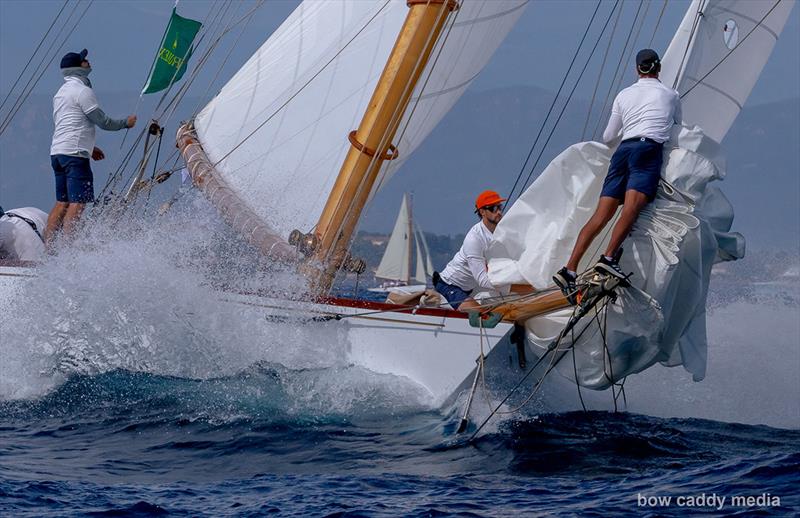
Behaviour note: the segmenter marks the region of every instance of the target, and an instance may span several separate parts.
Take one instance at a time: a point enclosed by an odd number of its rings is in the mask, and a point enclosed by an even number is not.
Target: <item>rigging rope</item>
[[[78,25],[82,20],[95,0],[89,0],[85,8],[61,43],[56,49],[53,55],[45,65],[44,61],[66,25],[77,10],[79,3],[77,2],[66,21],[57,34],[45,53],[39,67],[33,72],[31,77],[24,87],[22,92],[10,110],[0,126],[0,135],[2,135],[10,125],[12,120],[22,107],[43,75],[47,71],[47,67],[51,64],[63,47],[69,37],[75,30]]]
[[[648,48],[652,48],[653,41],[660,25],[662,18],[666,8],[668,0],[663,0],[663,3],[657,19],[656,23],[652,32],[651,37],[648,43]]]
[[[621,15],[624,9],[620,8],[615,19],[603,57],[602,61],[589,105],[589,109],[587,115],[581,135],[580,141],[585,141],[585,135],[591,116],[597,92],[599,88],[605,68],[605,65],[607,61]],[[616,4],[613,8],[616,9]]]
[[[590,29],[594,22],[597,13],[601,4],[602,0],[598,0],[593,13],[586,28],[578,46],[575,51],[569,66],[556,93],[531,147],[512,187],[508,195],[507,207],[512,203],[513,195],[518,183],[525,171],[528,163],[539,141],[540,137],[565,84],[570,74]]]
[[[197,77],[219,42],[231,29],[245,20],[249,21],[258,9],[265,3],[261,0],[243,16],[235,21],[223,25],[222,20],[227,14],[232,3],[220,4],[215,13],[213,5],[205,19],[203,27],[216,27],[216,29],[205,29],[194,48],[198,47],[206,36],[213,33],[214,40],[204,51],[193,68],[191,73],[156,118],[163,125],[167,124],[177,109],[180,103]],[[110,176],[102,192],[114,189],[121,179],[121,173],[127,168],[133,152],[140,142],[145,130],[142,130],[138,138],[121,162],[115,173]],[[166,89],[154,111],[155,112],[163,104],[170,89]],[[162,165],[166,163],[179,154],[177,150],[173,150],[171,154],[165,159]],[[129,183],[135,174],[135,170],[124,183]],[[207,26],[205,22],[210,18],[211,22]],[[160,165],[156,161],[155,168]],[[169,109],[169,114],[163,118]],[[210,90],[211,83],[206,91]]]
[[[529,173],[521,187],[521,193],[526,188],[535,170],[561,119],[584,74],[599,43],[601,38],[598,37],[580,73],[563,106],[544,143],[541,147],[534,164],[530,168]],[[613,10],[608,16],[601,31],[601,35],[605,30],[613,14]]]
[[[44,35],[40,40],[23,69],[20,73],[6,96],[0,104],[0,111],[6,103],[19,82],[24,75],[37,53],[41,46],[44,42],[65,8],[69,0],[65,0],[61,8],[56,15]]]
[[[602,107],[599,113],[597,122],[592,133],[593,137],[599,136],[601,126],[604,120],[608,120],[605,115],[607,106],[614,101],[612,97],[619,89],[620,84],[625,75],[625,71],[629,69],[623,65],[628,62],[636,37],[632,38],[633,33],[640,15],[642,5],[642,1],[640,1],[624,44],[621,50],[619,59]],[[644,17],[641,18],[643,23]]]

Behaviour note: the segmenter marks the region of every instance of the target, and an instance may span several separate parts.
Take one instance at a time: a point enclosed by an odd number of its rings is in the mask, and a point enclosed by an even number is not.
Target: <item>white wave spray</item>
[[[92,222],[77,241],[35,269],[35,277],[0,283],[0,399],[35,398],[53,389],[74,373],[93,375],[118,369],[181,378],[206,379],[233,376],[261,363],[274,364],[295,371],[306,371],[287,391],[303,401],[303,408],[347,412],[347,408],[376,396],[377,378],[392,378],[349,367],[346,362],[347,329],[335,323],[308,326],[269,322],[261,312],[223,302],[220,287],[251,291],[268,287],[273,293],[289,295],[303,291],[304,282],[290,273],[264,267],[255,252],[228,235],[227,227],[217,221],[203,199],[195,197],[187,201],[187,205],[165,217],[149,221],[136,220],[117,226]],[[383,379],[388,405],[424,404],[426,394],[414,384],[398,379]]]

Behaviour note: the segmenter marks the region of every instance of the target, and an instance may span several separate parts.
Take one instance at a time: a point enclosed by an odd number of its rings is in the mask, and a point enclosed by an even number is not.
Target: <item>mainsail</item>
[[[279,235],[287,236],[294,229],[312,231],[327,200],[343,159],[350,147],[347,134],[356,127],[382,71],[408,10],[405,0],[374,1],[350,0],[327,2],[305,0],[194,120],[198,139],[221,178],[247,208]],[[384,168],[374,190],[378,189],[422,142],[474,79],[521,15],[527,0],[464,1],[452,16],[412,99],[394,143],[400,156]]]
[[[392,281],[399,281],[409,284],[412,279],[422,284],[426,284],[426,278],[432,274],[433,270],[428,248],[423,235],[411,215],[411,205],[407,194],[402,199],[401,206],[385,251],[380,263],[375,273],[375,277]],[[412,275],[412,258],[416,255],[415,268]]]
[[[744,255],[743,236],[730,232],[733,216],[732,206],[712,181],[724,179],[725,167],[719,144],[754,84],[794,3],[697,1],[692,4],[664,59],[665,81],[675,77],[685,100],[683,118],[701,127],[676,127],[665,150],[664,181],[655,201],[642,212],[626,244],[620,267],[633,275],[630,289],[623,290],[616,303],[604,307],[591,322],[586,322],[559,345],[570,348],[575,361],[559,367],[565,375],[590,388],[601,389],[659,362],[669,366],[683,365],[697,381],[705,377],[706,351],[705,305],[711,268],[716,261],[735,259]],[[598,142],[586,142],[573,145],[558,156],[510,209],[495,231],[489,254],[489,277],[496,284],[527,282],[535,286],[551,285],[550,276],[567,261],[578,232],[593,212],[613,150]],[[570,310],[526,321],[528,340],[543,351],[569,319]],[[607,241],[608,236],[593,245],[579,269],[585,269]],[[738,40],[725,34],[725,28],[740,27]],[[693,19],[699,22],[686,32]],[[727,69],[727,78],[716,73]]]

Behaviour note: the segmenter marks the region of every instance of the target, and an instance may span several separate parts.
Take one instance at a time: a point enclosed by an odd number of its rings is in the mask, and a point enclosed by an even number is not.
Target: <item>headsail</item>
[[[280,235],[288,235],[293,228],[310,231],[318,219],[349,146],[348,133],[355,128],[383,68],[408,9],[404,0],[319,2],[308,0],[304,1],[195,119],[198,138],[219,174],[246,206]],[[436,53],[436,66],[425,72],[407,114],[395,144],[401,156],[383,171],[376,190],[422,142],[469,85],[521,15],[527,0],[463,1]]]
[[[411,276],[410,263],[412,240],[409,216],[408,197],[404,194],[396,221],[382,259],[376,271],[375,276],[383,279],[408,282]]]
[[[721,142],[754,86],[794,5],[794,0],[694,0],[687,12],[663,59],[661,78],[663,83],[674,88],[681,94],[685,125],[699,125],[706,135]]]

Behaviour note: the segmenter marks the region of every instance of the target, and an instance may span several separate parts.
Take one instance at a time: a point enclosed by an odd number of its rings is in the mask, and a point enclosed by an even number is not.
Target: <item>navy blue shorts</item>
[[[661,169],[663,161],[663,144],[650,140],[636,138],[623,141],[611,158],[609,170],[603,185],[601,195],[624,200],[626,190],[633,190],[643,193],[651,200],[655,197],[661,175]]]
[[[436,291],[445,297],[445,298],[452,307],[457,310],[461,303],[470,296],[472,290],[466,291],[455,285],[450,284],[444,281],[436,274],[434,281],[434,287]]]
[[[94,201],[93,176],[90,166],[89,158],[64,155],[51,155],[51,164],[55,175],[56,197],[57,201],[71,203],[89,203]]]

